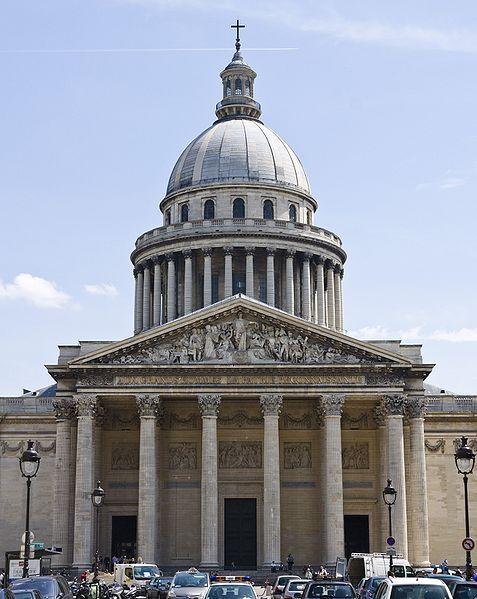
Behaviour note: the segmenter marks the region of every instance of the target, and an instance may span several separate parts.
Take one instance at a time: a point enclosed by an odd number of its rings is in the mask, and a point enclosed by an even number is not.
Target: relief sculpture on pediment
[[[254,469],[262,467],[262,446],[260,442],[254,442],[246,441],[242,442],[236,441],[230,442],[219,442],[219,451],[218,462],[219,468],[228,469]]]
[[[207,362],[212,363],[264,363],[277,362],[297,364],[365,364],[383,360],[378,356],[371,358],[359,350],[345,349],[331,343],[318,342],[299,332],[288,331],[280,326],[245,319],[240,312],[234,319],[221,322],[212,322],[200,327],[195,327],[175,339],[162,342],[156,340],[135,349],[125,349],[97,359],[97,363],[116,364],[186,364]]]

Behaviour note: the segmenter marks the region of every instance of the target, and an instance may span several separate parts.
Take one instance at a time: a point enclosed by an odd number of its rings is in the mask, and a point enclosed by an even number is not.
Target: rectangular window
[[[212,303],[215,303],[219,301],[219,275],[217,274],[212,274]]]
[[[267,299],[267,281],[266,276],[264,273],[260,273],[259,276],[259,281],[258,298],[260,302],[266,303]]]

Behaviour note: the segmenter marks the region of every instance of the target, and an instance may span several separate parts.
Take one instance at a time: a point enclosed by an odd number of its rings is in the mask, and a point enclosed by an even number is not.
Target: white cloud
[[[456,343],[463,342],[477,342],[477,328],[463,328],[456,330],[452,331],[438,330],[434,331],[430,336],[429,334],[429,339],[433,340],[442,341],[447,341]]]
[[[375,325],[373,326],[365,326],[355,330],[348,331],[348,334],[359,339],[370,339],[374,340],[383,339],[416,340],[424,338],[421,332],[422,326],[416,326],[409,329],[397,330],[388,329],[388,328],[381,325]]]
[[[466,180],[463,178],[454,177],[450,177],[445,179],[440,183],[440,188],[443,189],[452,189],[464,186],[466,184]]]
[[[56,283],[27,273],[20,273],[14,279],[12,283],[4,283],[0,280],[0,299],[4,299],[15,300],[20,299],[28,302],[39,308],[48,308],[59,309],[67,307],[71,304],[71,299],[69,295],[59,290]]]
[[[111,284],[103,283],[98,284],[85,284],[84,288],[86,292],[92,295],[113,296],[117,296],[118,292],[115,286]]]

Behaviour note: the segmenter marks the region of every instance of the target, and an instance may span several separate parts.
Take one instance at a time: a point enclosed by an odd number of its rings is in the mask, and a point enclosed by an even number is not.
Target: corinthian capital
[[[345,401],[345,394],[331,393],[330,394],[326,394],[321,397],[321,410],[323,417],[332,416],[341,416],[343,410],[343,406]]]
[[[260,405],[264,416],[279,416],[282,407],[283,401],[283,395],[279,394],[262,394],[260,397]]]
[[[58,399],[53,402],[53,407],[56,419],[59,420],[67,420],[73,418],[75,414],[75,405],[73,399],[63,398],[62,399]]]
[[[408,397],[406,404],[406,411],[408,418],[423,418],[426,412],[427,400],[423,397]]]
[[[385,395],[381,401],[381,407],[384,412],[387,416],[404,416],[405,409],[406,405],[406,396],[402,394],[392,394],[390,395]]]
[[[221,394],[198,394],[198,400],[199,408],[203,417],[217,417],[221,400]]]
[[[158,395],[144,394],[140,394],[136,396],[136,403],[140,417],[155,417],[159,415],[162,407],[162,403]]]
[[[378,427],[381,427],[386,425],[386,420],[387,414],[385,409],[384,408],[382,401],[379,401],[374,408],[373,413],[374,419]]]
[[[75,396],[75,407],[76,413],[78,417],[94,417],[96,413],[98,404],[98,397],[94,394],[79,394]]]

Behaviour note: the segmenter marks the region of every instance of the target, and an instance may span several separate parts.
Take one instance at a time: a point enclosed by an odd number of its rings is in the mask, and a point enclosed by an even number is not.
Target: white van
[[[116,563],[114,567],[114,581],[122,585],[125,584],[129,585],[141,586],[145,585],[156,576],[163,576],[163,573],[156,564],[132,563],[121,564]]]
[[[374,576],[387,576],[390,565],[390,559],[388,555],[383,553],[352,553],[348,561],[348,565],[347,569],[349,581],[356,585],[361,579],[365,579]],[[402,577],[415,576],[415,572],[411,566],[408,560],[404,559],[402,555],[393,556],[393,571],[396,577]]]

